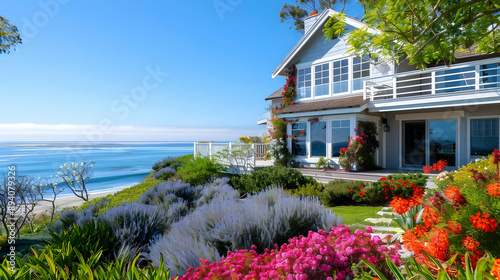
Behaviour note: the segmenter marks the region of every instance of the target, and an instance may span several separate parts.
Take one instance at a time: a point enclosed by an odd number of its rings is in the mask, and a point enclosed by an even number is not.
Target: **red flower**
[[[378,180],[382,181],[386,181],[387,180],[386,177],[383,177]]]
[[[462,230],[461,225],[460,223],[456,223],[455,221],[449,221],[447,224],[447,229],[451,232],[455,234],[459,234],[461,231]]]
[[[451,186],[447,188],[446,188],[444,192],[446,197],[450,198],[452,200],[457,200],[461,197],[461,193],[459,189],[455,186]]]
[[[474,252],[476,251],[478,246],[480,245],[479,242],[476,241],[472,238],[474,237],[466,236],[463,239],[463,244],[466,248],[469,251]]]
[[[500,195],[500,183],[495,183],[487,185],[487,189],[488,195],[494,196],[495,197],[499,197]]]
[[[495,148],[493,152],[493,162],[496,166],[497,165],[500,163],[500,150],[499,150]]]
[[[352,188],[350,191],[350,194],[352,194],[354,190]]]
[[[500,279],[500,259],[496,259],[490,273],[493,277],[496,277],[496,279]]]
[[[471,216],[470,219],[470,223],[478,230],[483,230],[486,232],[494,232],[497,226],[497,222],[495,218],[488,219],[490,215],[486,212],[481,216],[480,212],[477,212],[475,216]]]
[[[303,135],[304,133],[304,131],[302,129],[300,132],[300,135]]]

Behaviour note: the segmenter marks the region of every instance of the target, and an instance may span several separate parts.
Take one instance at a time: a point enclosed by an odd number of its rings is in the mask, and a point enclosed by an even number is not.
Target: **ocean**
[[[139,183],[149,174],[154,163],[168,156],[181,156],[193,153],[193,142],[103,142],[90,144],[86,143],[62,142],[0,142],[0,174],[7,174],[9,166],[16,166],[16,176],[30,176],[36,179],[41,178],[49,178],[57,174],[60,166],[65,163],[80,162],[91,160],[96,161],[93,167],[94,175],[88,184],[89,193],[95,193],[122,189]],[[66,187],[60,197],[73,195],[71,191]]]

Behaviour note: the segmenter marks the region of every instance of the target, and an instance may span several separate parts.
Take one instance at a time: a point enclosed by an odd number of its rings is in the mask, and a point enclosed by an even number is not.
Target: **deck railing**
[[[218,156],[220,152],[227,151],[230,153],[236,151],[241,151],[238,156],[246,158],[239,159],[243,162],[250,162],[254,167],[257,160],[264,160],[266,156],[270,149],[270,143],[255,143],[251,144],[233,143],[231,142],[227,143],[205,142],[194,142],[194,156],[208,157],[207,156],[212,158],[216,157],[221,160]],[[231,164],[238,165],[238,162],[220,162],[223,164]]]
[[[479,91],[490,90],[493,88],[500,88],[500,58],[494,58],[492,59],[483,60],[467,63],[455,64],[449,67],[445,66],[430,68],[423,71],[413,71],[387,76],[378,77],[366,79],[363,83],[364,90],[363,95],[364,99],[375,100],[424,95],[433,95],[437,94]]]

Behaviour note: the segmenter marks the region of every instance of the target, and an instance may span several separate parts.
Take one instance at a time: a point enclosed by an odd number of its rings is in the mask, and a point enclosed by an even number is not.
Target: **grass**
[[[334,213],[339,214],[344,221],[344,225],[364,224],[371,225],[371,224],[364,221],[365,219],[370,218],[378,218],[377,212],[381,211],[383,207],[359,206],[335,206],[333,207],[326,207],[327,209],[331,209]]]
[[[15,244],[6,244],[3,246],[1,246],[0,252],[0,256],[4,256],[10,252],[10,246],[14,246],[15,250],[16,256],[21,257],[28,254],[32,253],[31,247],[35,248],[34,249],[43,247],[44,243],[43,242],[49,239],[50,236],[47,230],[38,233],[28,234],[21,235],[21,239],[15,239]]]
[[[127,202],[134,202],[138,200],[141,195],[151,188],[156,184],[164,182],[163,180],[150,180],[148,177],[141,183],[136,185],[106,196],[101,198],[97,198],[90,201],[86,202],[81,206],[77,209],[82,210],[87,208],[91,205],[99,203],[101,201],[110,201],[104,208],[100,209],[99,214],[103,213],[107,210],[120,205]]]

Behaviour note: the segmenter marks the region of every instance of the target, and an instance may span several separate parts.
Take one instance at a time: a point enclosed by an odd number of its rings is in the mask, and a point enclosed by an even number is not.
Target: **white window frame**
[[[473,160],[484,157],[485,156],[477,156],[471,155],[471,140],[470,142],[471,136],[471,120],[474,119],[492,119],[496,118],[499,119],[499,132],[500,130],[500,115],[491,115],[489,116],[471,116],[467,118],[467,137],[466,141],[467,145],[467,152],[468,162],[470,162]],[[500,147],[500,134],[499,136],[499,140],[498,147]]]
[[[363,89],[353,91],[352,86],[354,80],[353,77],[353,62],[354,56],[337,56],[326,61],[325,59],[318,60],[312,63],[304,63],[297,66],[297,84],[298,82],[298,71],[307,68],[311,69],[311,96],[307,98],[297,98],[297,102],[304,101],[320,100],[333,97],[343,97],[363,92]],[[343,60],[347,58],[348,64],[348,91],[340,93],[333,94],[333,66],[334,62]],[[315,67],[323,65],[328,63],[329,67],[329,84],[328,88],[329,94],[320,96],[316,96],[316,90],[315,92],[316,84],[316,74]],[[369,70],[370,74],[369,77],[364,78],[371,78],[373,74],[373,66],[371,63]],[[298,91],[298,85],[297,88]]]

